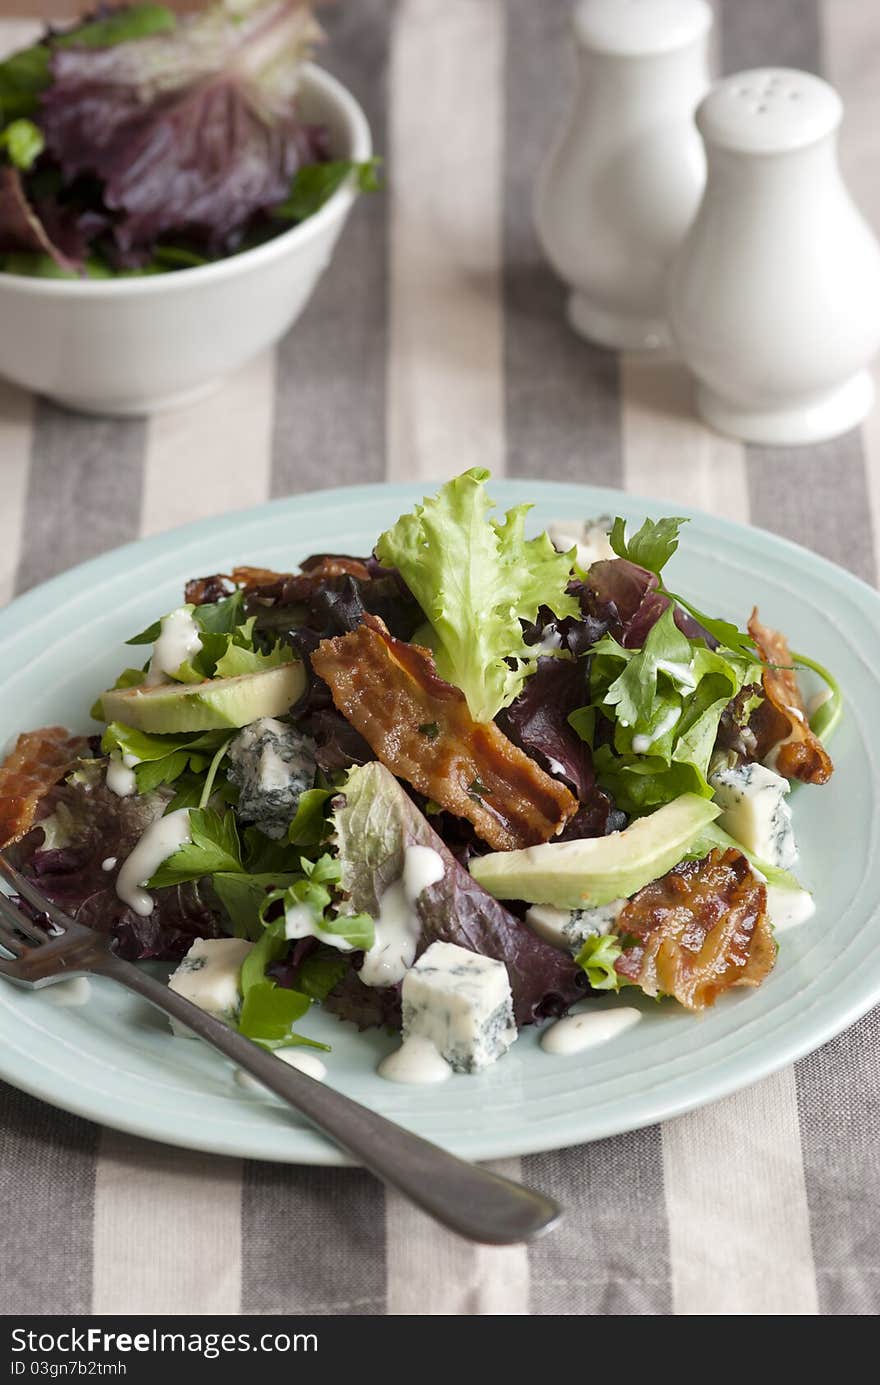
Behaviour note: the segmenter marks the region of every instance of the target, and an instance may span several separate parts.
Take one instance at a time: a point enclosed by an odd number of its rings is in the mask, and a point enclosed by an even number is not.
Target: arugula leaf
[[[658,575],[678,547],[680,529],[688,520],[682,517],[668,517],[655,522],[646,519],[636,534],[628,542],[625,535],[626,521],[618,516],[614,521],[609,538],[610,545],[617,556],[628,560]]]
[[[611,934],[588,937],[575,960],[586,973],[591,988],[600,991],[618,991],[622,984],[627,984],[626,979],[620,976],[615,969],[615,963],[622,954],[623,949],[617,937]]]
[[[315,214],[345,182],[353,174],[359,192],[377,191],[381,186],[377,172],[382,160],[375,157],[360,163],[348,160],[331,161],[303,166],[294,176],[289,194],[285,201],[273,208],[271,214],[276,219],[300,222]]]
[[[183,845],[164,862],[147,884],[149,888],[160,888],[200,879],[218,872],[240,872],[244,870],[241,857],[241,850],[234,813],[227,809],[222,815],[214,809],[192,809],[189,815],[191,841]]]
[[[488,516],[493,504],[484,487],[490,472],[475,467],[443,486],[437,495],[426,499],[381,536],[375,550],[383,565],[396,568],[430,623],[438,672],[464,692],[474,720],[486,723],[515,698],[538,659],[535,647],[524,643],[521,620],[534,621],[540,606],[546,606],[560,618],[581,613],[577,600],[566,592],[574,555],[557,553],[546,533],[530,541],[523,536],[527,506],[514,507],[501,522]]]
[[[288,830],[288,839],[291,844],[302,847],[318,846],[328,832],[329,828],[325,815],[326,802],[333,797],[336,791],[318,788],[313,788],[302,793],[299,799],[296,812]]]
[[[212,878],[213,886],[232,923],[236,936],[256,940],[262,936],[264,929],[261,919],[261,913],[269,891],[285,888],[299,878],[297,873],[265,873],[258,874],[223,872],[216,872]]]
[[[26,118],[18,118],[0,131],[0,148],[5,148],[13,166],[23,171],[28,171],[43,151],[45,142],[42,132],[32,121]]]
[[[304,959],[296,971],[295,977],[297,988],[314,1001],[323,1002],[327,996],[344,977],[350,965],[349,961],[335,949],[320,945]]]
[[[241,969],[242,1004],[238,1024],[241,1033],[266,1047],[275,1048],[285,1046],[303,1045],[326,1050],[328,1046],[296,1034],[291,1027],[310,1009],[310,997],[300,992],[280,987],[266,973],[267,967],[286,953],[288,944],[283,932],[284,924],[283,918],[268,926],[248,954]]]
[[[367,950],[373,945],[375,933],[373,919],[367,914],[330,915],[328,911],[334,903],[334,892],[327,886],[338,884],[341,872],[339,861],[325,853],[314,863],[302,857],[301,864],[304,876],[285,888],[272,891],[266,898],[261,910],[261,918],[265,923],[267,910],[275,903],[280,903],[284,913],[286,938],[298,938],[312,936],[341,951]]]

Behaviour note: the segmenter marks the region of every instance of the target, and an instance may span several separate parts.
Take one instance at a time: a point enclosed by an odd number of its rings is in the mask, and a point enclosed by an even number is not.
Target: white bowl
[[[0,375],[80,411],[108,415],[138,415],[188,402],[210,392],[220,381],[284,335],[301,312],[327,265],[357,192],[349,179],[314,216],[260,246],[212,264],[152,277],[103,281],[38,279],[0,273]],[[371,131],[361,107],[338,80],[311,64],[304,70],[300,102],[305,120],[327,125],[333,157],[365,161],[372,153]]]

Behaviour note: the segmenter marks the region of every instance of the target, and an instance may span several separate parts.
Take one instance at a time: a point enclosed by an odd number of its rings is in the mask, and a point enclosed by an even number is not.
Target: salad
[[[551,1052],[573,1052],[636,1020],[639,1010],[595,1005],[604,993],[642,994],[699,1012],[732,987],[760,985],[775,966],[778,932],[811,915],[813,899],[799,883],[789,794],[792,779],[822,785],[833,771],[824,742],[841,713],[841,694],[832,676],[752,613],[746,630],[708,614],[667,585],[685,520],[647,520],[633,533],[619,517],[526,537],[527,504],[496,516],[485,470],[473,469],[449,482],[382,533],[368,556],[316,554],[288,573],[247,566],[190,580],[181,605],[129,639],[129,660],[111,689],[96,691],[93,735],[53,727],[22,734],[0,770],[0,841],[44,894],[81,922],[110,935],[120,956],[179,963],[169,983],[255,1041],[298,1063],[315,1044],[302,1024],[313,1004],[359,1026],[399,1030],[404,1042],[381,1069],[391,1079],[428,1082],[483,1070],[509,1050],[522,1026],[547,1024],[541,1042]],[[803,667],[820,676],[826,690],[808,711],[797,675]]]
[[[99,278],[152,274],[195,267],[261,244],[315,213],[346,179],[353,178],[362,190],[376,187],[375,160],[361,165],[332,158],[327,128],[304,121],[297,102],[303,67],[322,34],[305,0],[221,0],[200,13],[181,18],[163,4],[103,5],[68,29],[51,30],[36,44],[0,62],[0,271],[26,276]]]

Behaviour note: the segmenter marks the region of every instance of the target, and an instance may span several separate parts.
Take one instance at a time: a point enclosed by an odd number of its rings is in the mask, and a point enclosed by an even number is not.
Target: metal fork
[[[288,1065],[110,950],[108,938],[77,923],[44,896],[1,855],[0,876],[48,922],[37,924],[0,891],[0,975],[31,990],[82,975],[97,974],[115,980],[192,1030],[288,1103],[359,1162],[453,1232],[477,1242],[500,1245],[526,1241],[550,1229],[562,1215],[557,1204],[544,1195],[456,1157]]]

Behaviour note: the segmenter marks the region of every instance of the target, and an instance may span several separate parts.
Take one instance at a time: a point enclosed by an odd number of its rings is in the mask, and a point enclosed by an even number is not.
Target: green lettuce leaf
[[[378,176],[379,158],[372,158],[364,162],[345,160],[330,161],[303,166],[294,176],[288,197],[271,211],[274,219],[300,222],[315,214],[350,176],[354,174],[355,184],[359,192],[377,191],[381,185]]]
[[[484,489],[489,472],[476,467],[444,485],[436,496],[426,499],[381,536],[375,551],[383,564],[397,568],[428,619],[439,673],[463,691],[475,721],[488,722],[516,697],[537,659],[535,650],[524,643],[521,620],[533,621],[540,606],[548,606],[559,618],[580,613],[578,602],[565,591],[572,571],[572,554],[558,554],[546,533],[527,541],[523,534],[527,505],[515,507],[500,521],[489,517],[494,505]]]
[[[623,984],[629,984],[615,971],[615,964],[623,950],[619,939],[613,934],[591,936],[587,939],[576,958],[577,963],[586,972],[591,989],[601,991],[618,991]]]

